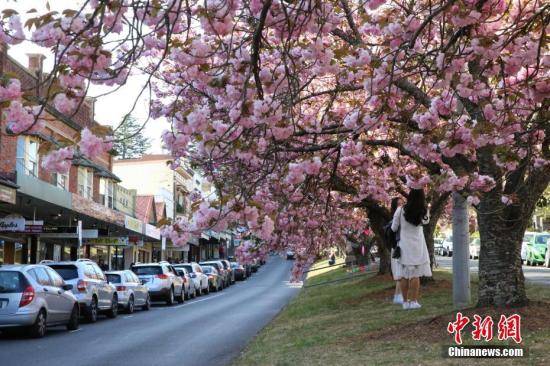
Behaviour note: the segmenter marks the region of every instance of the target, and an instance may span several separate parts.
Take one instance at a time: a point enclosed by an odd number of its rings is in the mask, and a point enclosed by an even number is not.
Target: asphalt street
[[[50,328],[45,338],[33,339],[17,336],[0,335],[0,366],[39,365],[103,366],[116,365],[164,365],[192,366],[225,365],[231,362],[254,336],[270,321],[299,290],[300,285],[289,283],[292,262],[273,256],[252,277],[222,291],[187,301],[183,304],[170,307],[156,303],[149,312],[137,310],[133,315],[120,314],[116,319],[101,318],[95,324],[82,324],[80,330],[69,332],[62,327]]]
[[[530,266],[524,265],[522,267],[526,281],[529,283],[537,284],[541,285],[550,286],[550,269],[542,266]],[[452,257],[448,257],[436,256],[436,261],[440,268],[448,269],[452,269]],[[469,260],[471,273],[478,273],[478,260],[473,260]]]

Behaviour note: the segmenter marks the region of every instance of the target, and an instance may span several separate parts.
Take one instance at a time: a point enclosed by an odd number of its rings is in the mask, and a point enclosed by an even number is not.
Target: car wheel
[[[75,304],[75,305],[72,310],[71,315],[67,324],[67,330],[71,331],[73,330],[77,330],[79,327],[79,309],[78,304]]]
[[[95,323],[97,320],[98,311],[97,298],[94,296],[86,312],[86,320],[91,323]]]
[[[151,304],[150,295],[148,294],[144,305],[143,305],[142,309],[146,311],[149,311],[151,307]]]
[[[172,306],[174,303],[174,290],[175,289],[171,288],[167,298],[166,303],[168,306]]]
[[[205,294],[209,294],[210,292],[210,286],[208,285],[205,291]]]
[[[184,290],[182,286],[180,294],[177,298],[177,302],[180,303],[180,304],[184,302]]]
[[[132,314],[134,312],[134,308],[135,304],[134,297],[135,296],[131,295],[128,302],[127,307],[126,309],[128,314]]]
[[[111,306],[108,312],[107,311],[107,316],[110,318],[116,318],[118,314],[118,299],[116,295],[112,298]]]
[[[45,336],[46,332],[46,313],[43,309],[39,311],[39,312],[33,325],[31,326],[30,327],[29,332],[31,337],[34,338],[41,338]]]
[[[189,300],[189,298],[190,300],[189,291],[185,292],[184,290],[184,298],[185,300]]]

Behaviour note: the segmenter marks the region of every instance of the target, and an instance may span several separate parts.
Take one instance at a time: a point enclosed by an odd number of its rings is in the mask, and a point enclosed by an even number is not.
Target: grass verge
[[[404,311],[399,306],[391,304],[394,288],[394,284],[390,277],[368,274],[348,273],[339,265],[336,269],[310,272],[304,289],[291,302],[249,345],[234,364],[239,365],[415,365],[550,365],[550,287],[528,286],[528,293],[532,303],[529,307],[517,309],[466,309],[462,311],[471,317],[475,313],[484,316],[490,314],[497,323],[501,313],[510,314],[515,312],[522,314],[522,325],[523,347],[528,348],[528,357],[516,359],[451,359],[443,357],[443,346],[453,345],[452,338],[446,331],[448,322],[454,320],[456,313],[452,306],[451,273],[438,269],[434,274],[435,282],[422,288],[420,301],[423,306],[420,310]],[[474,329],[469,326],[462,332],[465,344],[488,344],[472,341],[470,332]],[[515,345],[513,341],[499,342],[496,336],[498,331],[495,323],[495,337],[490,345],[508,344]],[[477,284],[472,281],[472,301],[476,302]],[[316,263],[316,268],[327,267],[327,261]],[[330,282],[350,276],[354,278],[337,282]]]

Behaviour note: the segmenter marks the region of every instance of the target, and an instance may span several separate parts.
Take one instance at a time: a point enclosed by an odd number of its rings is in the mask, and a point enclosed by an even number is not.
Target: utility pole
[[[471,300],[470,287],[469,249],[469,225],[467,201],[459,192],[453,192],[453,204],[452,221],[453,227],[452,231],[453,235],[452,277],[453,287],[453,306],[458,309],[463,308],[469,305]]]

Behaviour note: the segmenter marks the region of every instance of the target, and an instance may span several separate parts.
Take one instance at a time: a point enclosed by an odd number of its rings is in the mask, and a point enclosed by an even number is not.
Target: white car
[[[469,247],[470,259],[477,259],[479,258],[480,248],[480,238],[474,238],[470,243]]]
[[[453,246],[452,235],[448,236],[447,236],[443,242],[442,247],[442,255],[445,256],[452,256],[453,252]]]
[[[119,306],[124,309],[130,314],[134,312],[135,307],[140,307],[144,310],[149,310],[151,306],[151,302],[147,287],[141,283],[140,279],[130,270],[125,270],[121,271],[111,271],[105,273],[109,283],[116,286],[118,297]]]
[[[178,268],[185,268],[189,274],[190,277],[194,285],[191,291],[191,297],[199,296],[205,293],[209,293],[209,288],[208,275],[204,274],[202,268],[198,263],[194,262],[189,262],[191,263],[177,264]]]
[[[175,299],[180,303],[184,303],[184,290],[182,278],[178,276],[174,268],[167,262],[158,262],[160,263],[134,264],[131,269],[139,278],[142,283],[147,287],[151,300],[156,300],[165,301],[169,305],[173,305]]]
[[[78,300],[81,312],[89,322],[96,322],[99,312],[104,311],[108,317],[115,318],[118,313],[118,295],[115,286],[109,284],[105,275],[98,265],[89,259],[79,259],[75,261],[47,262],[46,265],[55,270],[63,279],[68,284],[72,285],[72,292]]]

